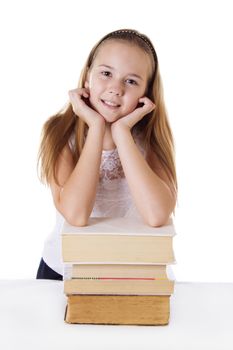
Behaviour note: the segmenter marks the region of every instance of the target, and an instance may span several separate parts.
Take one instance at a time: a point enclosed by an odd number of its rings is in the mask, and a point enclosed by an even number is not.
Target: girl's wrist
[[[116,144],[121,137],[124,137],[128,135],[131,135],[131,131],[129,127],[126,125],[122,123],[113,123],[111,127],[111,131],[113,140]]]
[[[104,135],[105,131],[105,128],[106,126],[104,118],[101,119],[103,120],[100,119],[94,123],[91,124],[87,127],[89,127],[89,131],[96,133],[99,133]]]

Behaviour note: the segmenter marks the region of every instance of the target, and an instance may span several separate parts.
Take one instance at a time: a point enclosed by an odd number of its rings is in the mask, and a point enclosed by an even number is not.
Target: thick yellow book
[[[121,218],[90,218],[88,226],[82,227],[71,226],[65,221],[62,232],[62,248],[63,260],[66,264],[70,262],[77,263],[107,263],[158,264],[169,264],[175,261],[173,249],[173,237],[175,234],[174,228],[171,220],[165,225],[161,227],[150,227],[146,225],[139,219]]]
[[[67,306],[65,316],[65,320],[67,323],[90,324],[100,324],[143,325],[166,325],[169,323],[170,311],[170,296],[126,296],[104,295],[76,295],[67,297]]]

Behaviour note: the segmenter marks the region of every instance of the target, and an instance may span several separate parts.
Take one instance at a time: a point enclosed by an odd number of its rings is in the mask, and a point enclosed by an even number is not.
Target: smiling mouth
[[[112,108],[116,108],[120,107],[120,105],[116,103],[111,101],[103,100],[101,98],[101,102],[106,106]]]

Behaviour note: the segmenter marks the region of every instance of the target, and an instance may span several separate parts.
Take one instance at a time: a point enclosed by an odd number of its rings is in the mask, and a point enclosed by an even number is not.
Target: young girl
[[[57,213],[57,221],[53,231],[45,242],[42,258],[36,278],[55,279],[62,279],[63,268],[61,252],[61,231],[64,219],[72,225],[83,226],[87,225],[89,216],[102,217],[140,216],[145,223],[151,226],[160,226],[165,224],[174,210],[176,202],[177,184],[174,157],[173,139],[165,108],[157,55],[149,38],[135,30],[125,29],[112,32],[103,37],[95,46],[90,53],[80,78],[79,87],[69,92],[69,102],[65,109],[48,119],[44,125],[38,160],[41,166],[41,180],[50,186]]]

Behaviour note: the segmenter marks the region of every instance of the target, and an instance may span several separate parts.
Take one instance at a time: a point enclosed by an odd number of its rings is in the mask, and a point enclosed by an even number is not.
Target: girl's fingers
[[[78,89],[69,90],[68,92],[70,101],[72,105],[74,113],[77,114],[80,112],[80,108],[85,108],[86,103],[85,102],[83,99],[84,98],[88,99],[89,97],[89,95],[87,89],[82,88],[78,88]]]
[[[141,108],[143,112],[144,110],[144,114],[150,113],[151,111],[155,109],[156,105],[148,98],[146,97],[142,97],[144,98],[140,98],[139,101],[139,102],[144,104]]]
[[[86,98],[90,97],[89,96],[88,90],[85,88],[76,88],[78,89],[69,90],[69,92],[68,92],[70,96],[80,96],[80,97],[82,96]]]
[[[83,94],[84,97],[87,98],[89,97],[89,94],[88,93],[84,91]]]
[[[141,103],[145,103],[143,104],[146,105],[150,106],[154,108],[155,106],[155,104],[147,97],[143,97],[139,99],[140,104]]]

